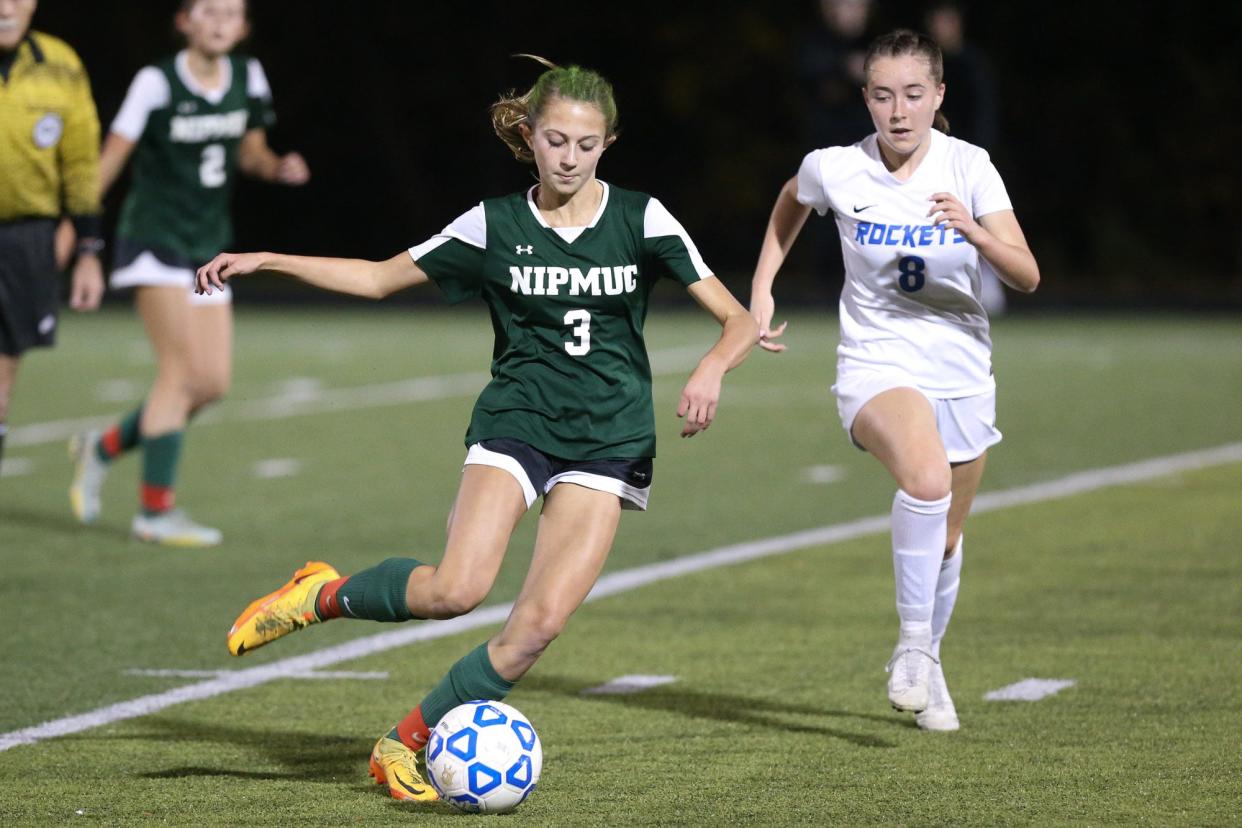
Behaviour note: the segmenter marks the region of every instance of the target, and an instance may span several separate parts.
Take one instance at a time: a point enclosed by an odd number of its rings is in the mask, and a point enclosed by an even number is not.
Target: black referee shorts
[[[16,357],[32,347],[51,347],[55,342],[61,278],[55,263],[54,239],[57,222],[51,219],[33,219],[0,223],[0,353]]]

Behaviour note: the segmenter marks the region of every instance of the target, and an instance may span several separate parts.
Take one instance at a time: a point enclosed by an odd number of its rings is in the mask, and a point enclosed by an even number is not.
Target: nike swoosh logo
[[[426,793],[426,789],[409,784],[397,777],[396,778],[396,782],[404,789],[417,796],[421,796]]]
[[[878,205],[876,204],[871,204],[860,207],[856,205],[853,208],[853,212],[856,214],[871,208]]]

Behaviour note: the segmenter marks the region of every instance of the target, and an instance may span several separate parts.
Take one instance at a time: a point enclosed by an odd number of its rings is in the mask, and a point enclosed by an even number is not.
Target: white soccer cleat
[[[885,669],[890,673],[888,684],[888,699],[895,710],[919,713],[928,707],[931,667],[939,662],[932,654],[929,633],[923,636],[901,636]]]
[[[92,524],[98,519],[101,509],[101,489],[109,469],[108,465],[99,459],[96,450],[100,437],[100,432],[93,430],[74,435],[69,444],[69,456],[75,467],[73,480],[69,490],[69,496],[72,510],[79,521],[85,524]]]
[[[960,727],[954,704],[948,690],[941,663],[937,661],[932,665],[930,679],[928,704],[925,710],[916,714],[915,721],[919,728],[929,731],[957,731]]]
[[[218,545],[222,540],[222,533],[217,529],[200,525],[194,521],[181,509],[173,509],[166,512],[150,516],[141,513],[135,516],[131,527],[133,536],[141,541],[176,547],[208,547]]]

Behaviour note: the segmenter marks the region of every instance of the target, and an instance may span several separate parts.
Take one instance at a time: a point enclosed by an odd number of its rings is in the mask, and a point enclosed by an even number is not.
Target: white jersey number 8
[[[564,324],[574,326],[571,332],[577,341],[564,342],[565,351],[572,356],[583,356],[589,352],[591,344],[590,327],[591,316],[588,310],[579,309],[568,311],[565,315],[563,320]]]
[[[222,186],[226,183],[227,177],[225,170],[226,154],[224,146],[219,144],[210,144],[203,148],[199,170],[201,185],[206,188],[217,188]]]

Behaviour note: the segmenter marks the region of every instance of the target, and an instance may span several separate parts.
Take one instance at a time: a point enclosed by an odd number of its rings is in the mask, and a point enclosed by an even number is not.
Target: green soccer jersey
[[[484,201],[427,242],[410,249],[410,254],[453,303],[478,296],[490,309],[495,337],[490,382],[476,402],[466,438],[467,445],[492,438],[517,438],[554,457],[573,460],[652,457],[656,453],[650,366],[642,333],[651,291],[659,277],[670,277],[687,286],[712,275],[682,227],[654,197],[605,185],[600,209],[587,228],[550,228],[541,216],[530,191]]]
[[[257,61],[233,54],[220,59],[225,83],[217,90],[201,89],[186,66],[186,52],[139,71],[111,130],[137,143],[132,164],[132,182],[121,212],[116,236],[130,249],[149,249],[169,265],[192,268],[210,259],[231,243],[230,199],[238,165],[239,144],[247,129],[268,127],[275,121],[267,82]]]

